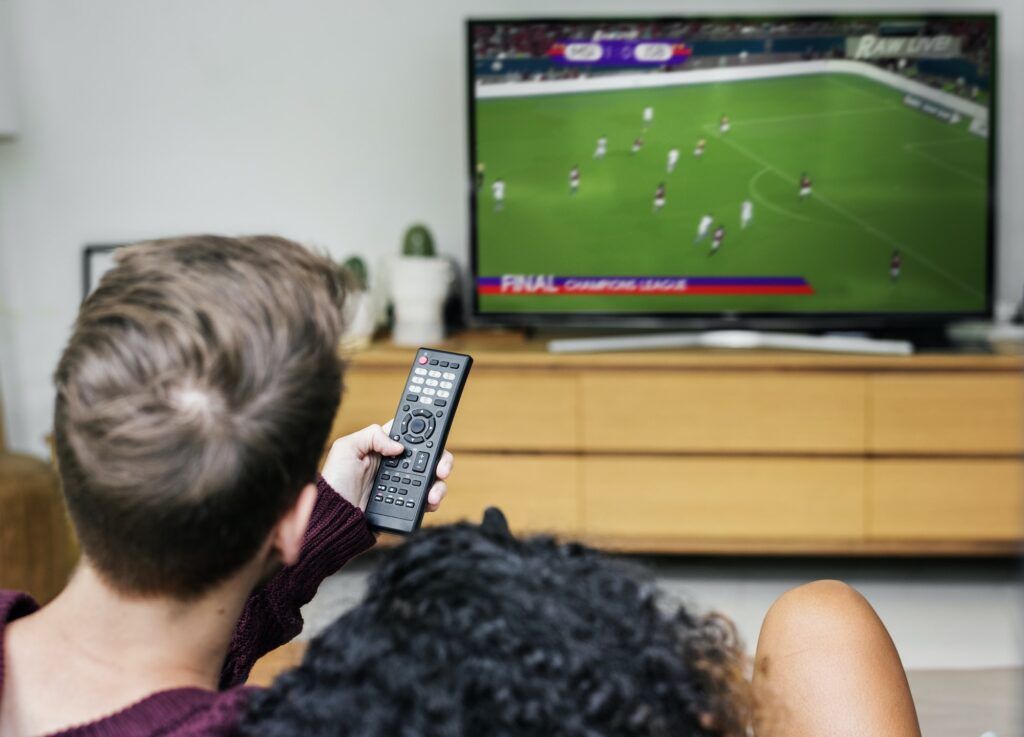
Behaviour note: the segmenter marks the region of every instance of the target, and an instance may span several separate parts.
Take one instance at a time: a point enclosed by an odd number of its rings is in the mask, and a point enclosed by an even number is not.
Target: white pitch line
[[[790,218],[806,222],[814,222],[811,218],[791,212],[770,202],[761,196],[757,190],[755,184],[765,173],[771,172],[770,168],[766,167],[753,176],[748,183],[748,187],[753,199],[767,209]]]
[[[982,185],[987,184],[986,180],[954,165],[949,163],[937,156],[923,151],[917,150],[917,144],[909,143],[902,147],[908,152],[929,161],[938,166],[948,171],[952,172],[972,181]]]
[[[755,119],[740,119],[732,121],[732,125],[766,124],[807,120],[815,120],[828,117],[836,117],[897,111],[903,109],[897,106],[886,106],[888,107],[865,108],[850,110],[805,114],[801,115],[783,116]]]
[[[947,272],[933,262],[848,210],[820,195],[815,193],[814,198],[862,227],[865,231],[895,248],[910,254],[937,274],[974,295],[984,297],[984,294],[966,282]],[[791,176],[756,154],[723,136],[717,135],[715,137],[767,168],[777,175],[789,182],[795,182],[797,178]],[[705,129],[713,130],[712,126],[705,126]]]

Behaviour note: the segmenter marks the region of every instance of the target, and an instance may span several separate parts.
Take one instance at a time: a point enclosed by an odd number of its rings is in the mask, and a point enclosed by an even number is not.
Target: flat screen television
[[[467,21],[472,305],[476,323],[545,326],[726,326],[873,329],[916,326],[991,315],[993,297],[996,67],[997,18],[993,15],[877,15],[546,19],[476,19]]]

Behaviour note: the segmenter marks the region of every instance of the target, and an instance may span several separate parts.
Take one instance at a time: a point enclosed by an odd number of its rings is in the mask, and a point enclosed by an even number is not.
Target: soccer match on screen
[[[481,313],[909,313],[968,312],[984,309],[988,282],[990,226],[990,122],[994,38],[989,19],[824,18],[697,21],[481,22],[470,23],[476,296]]]

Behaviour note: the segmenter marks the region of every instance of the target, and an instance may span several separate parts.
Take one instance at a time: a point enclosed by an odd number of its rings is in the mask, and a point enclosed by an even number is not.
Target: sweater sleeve
[[[221,677],[220,688],[225,689],[245,682],[253,664],[263,655],[293,638],[301,631],[303,624],[300,608],[312,599],[322,581],[338,570],[347,562],[373,545],[375,541],[362,511],[338,495],[321,476],[317,483],[318,496],[313,510],[298,561],[293,565],[283,568],[249,598],[234,632]]]

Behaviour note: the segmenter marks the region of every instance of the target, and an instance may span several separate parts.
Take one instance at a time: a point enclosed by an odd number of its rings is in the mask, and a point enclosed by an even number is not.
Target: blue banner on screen
[[[679,40],[612,40],[570,41],[557,41],[546,53],[553,62],[568,65],[603,66],[645,66],[683,63],[690,55],[692,50]]]
[[[815,291],[803,277],[778,276],[774,277],[718,277],[606,276],[562,276],[531,274],[506,274],[499,277],[479,277],[478,282],[478,293],[482,295],[578,295],[680,296],[703,295],[764,295],[768,294],[811,295]]]

